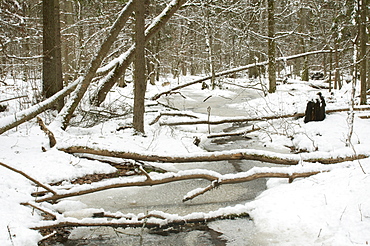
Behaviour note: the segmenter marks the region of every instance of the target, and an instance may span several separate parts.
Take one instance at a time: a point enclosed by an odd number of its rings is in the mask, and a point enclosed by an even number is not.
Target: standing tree
[[[269,89],[269,93],[274,93],[276,90],[276,72],[275,41],[275,27],[274,6],[274,0],[267,0],[268,9],[268,69]]]
[[[366,16],[367,0],[359,0],[359,19],[358,23],[359,27],[359,54],[360,66],[359,70],[360,74],[360,104],[363,105],[367,104],[366,94],[367,90],[367,85],[366,81],[367,73],[367,61],[366,57],[367,49],[366,51],[367,39],[368,39],[366,31]]]
[[[42,90],[43,96],[47,98],[52,96],[63,88],[62,70],[61,55],[61,40],[60,31],[59,8],[59,0],[45,0],[42,2],[43,6],[43,92]],[[64,99],[62,98],[58,100],[55,106],[56,110],[61,110],[64,104]]]
[[[144,133],[144,129],[145,95],[146,87],[145,64],[145,8],[145,4],[146,0],[136,0],[135,3],[135,48],[136,50],[134,58],[134,92],[133,125],[134,129],[138,132]]]

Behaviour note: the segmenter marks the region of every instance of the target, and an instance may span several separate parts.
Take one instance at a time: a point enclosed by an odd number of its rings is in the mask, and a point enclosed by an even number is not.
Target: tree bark
[[[146,0],[135,0],[135,47],[134,72],[134,96],[133,119],[133,127],[137,132],[144,133],[144,124],[145,102],[146,83],[145,66],[145,14]]]
[[[42,86],[43,84],[42,92],[44,97],[48,98],[52,96],[59,91],[63,89],[62,67],[61,58],[61,45],[60,22],[59,0],[42,0],[43,11],[43,74],[42,72],[43,81]],[[56,102],[55,107],[58,111],[61,110],[64,104],[64,98],[59,98]]]

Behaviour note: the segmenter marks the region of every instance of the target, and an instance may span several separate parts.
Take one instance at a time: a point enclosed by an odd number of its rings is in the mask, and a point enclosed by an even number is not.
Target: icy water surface
[[[151,187],[132,187],[108,190],[75,198],[92,208],[102,208],[106,211],[114,212],[119,211],[126,213],[146,213],[153,210],[157,210],[181,215],[185,215],[194,212],[207,212],[216,210],[223,207],[243,204],[253,199],[261,192],[266,189],[266,179],[259,179],[250,182],[235,184],[224,185],[184,203],[182,201],[183,196],[193,189],[209,185],[209,181],[199,180],[180,181]],[[180,230],[160,231],[153,231],[146,229],[117,229],[101,227],[97,228],[80,228],[73,230],[67,242],[63,244],[67,246],[78,245],[125,245],[129,246],[140,245],[180,245],[187,246],[198,245],[202,246],[219,245],[263,245],[250,235],[253,230],[253,222],[247,218],[243,219],[229,220],[212,222],[209,227],[205,225]],[[170,105],[185,110],[201,113],[205,113],[208,107],[212,107],[212,115],[227,116],[245,116],[243,110],[233,111],[226,105],[245,101],[258,96],[256,92],[245,90],[240,90],[229,97],[213,95],[208,98],[204,98],[204,94],[189,91],[185,88],[183,92],[187,99],[175,96],[164,101]],[[255,166],[270,166],[270,164],[246,160],[240,161],[229,161],[173,164],[178,170],[195,169],[207,169],[216,171],[223,174],[246,171]],[[244,148],[250,143],[248,139],[237,137],[237,138],[213,142],[209,141],[201,145],[209,151]],[[225,238],[218,231],[230,231],[233,236]],[[74,216],[79,217],[78,212]]]

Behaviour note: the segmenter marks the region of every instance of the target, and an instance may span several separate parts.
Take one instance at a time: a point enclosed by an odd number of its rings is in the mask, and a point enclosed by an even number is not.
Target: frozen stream
[[[182,181],[150,187],[133,187],[108,190],[74,198],[93,208],[102,208],[107,211],[115,212],[120,211],[124,213],[145,213],[152,210],[156,210],[183,215],[198,211],[203,212],[213,211],[219,208],[244,203],[254,198],[267,187],[265,179],[258,179],[250,182],[226,185],[220,187],[185,203],[181,201],[184,195],[191,190],[209,185],[209,181],[199,180]],[[219,228],[225,228],[229,229],[236,228],[239,232],[235,238],[228,237],[227,243],[231,245],[262,245],[258,242],[251,241],[250,231],[253,230],[253,223],[247,219],[219,221],[210,223],[208,227],[173,233],[168,233],[164,235],[154,234],[146,229],[128,229],[114,230],[110,228],[81,228],[73,230],[69,240],[63,245],[204,245],[226,245],[226,241],[219,238],[221,234]],[[208,106],[212,106],[212,115],[235,116],[243,116],[244,111],[234,111],[227,107],[227,103],[237,103],[259,96],[255,93],[244,89],[237,88],[233,94],[229,97],[214,95],[204,102],[204,93],[196,93],[185,88],[182,93],[186,98],[176,95],[165,102],[176,107],[200,113],[206,112]],[[253,161],[223,161],[219,162],[170,164],[178,170],[195,169],[210,169],[223,174],[246,171],[255,166],[269,166],[270,164]],[[244,148],[248,140],[240,138],[220,143],[203,143],[203,147],[209,151]],[[241,239],[244,244],[239,244]]]

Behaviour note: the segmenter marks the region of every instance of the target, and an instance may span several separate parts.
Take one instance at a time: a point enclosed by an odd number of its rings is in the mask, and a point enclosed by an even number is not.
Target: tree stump
[[[307,104],[305,114],[304,122],[306,123],[312,121],[322,121],[324,120],[326,116],[325,111],[325,107],[326,105],[325,100],[321,93],[322,92],[318,92],[316,97],[310,100]]]

